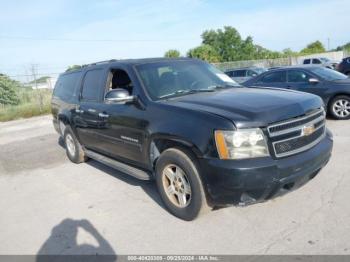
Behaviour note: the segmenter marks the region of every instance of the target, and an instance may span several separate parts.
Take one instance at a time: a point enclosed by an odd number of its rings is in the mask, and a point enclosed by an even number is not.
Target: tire
[[[194,219],[201,213],[208,210],[209,208],[207,204],[206,197],[202,181],[199,174],[199,170],[197,166],[197,162],[190,152],[186,150],[175,148],[171,148],[162,152],[156,164],[156,181],[159,193],[165,205],[169,211],[171,213],[177,217],[187,221],[190,221]],[[166,189],[169,189],[167,194]]]
[[[70,126],[66,126],[64,134],[64,142],[66,149],[66,153],[69,159],[74,163],[80,163],[85,162],[89,159],[85,156],[85,152],[83,150],[81,145],[74,134]]]
[[[340,96],[338,96],[332,99],[329,105],[329,111],[333,118],[340,120],[345,120],[350,119],[350,96],[342,95]]]
[[[348,72],[347,72],[344,74],[350,77],[350,71]]]

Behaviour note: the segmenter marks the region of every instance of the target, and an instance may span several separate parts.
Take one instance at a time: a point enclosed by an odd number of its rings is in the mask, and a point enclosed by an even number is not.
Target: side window
[[[234,76],[233,75],[233,72],[231,71],[227,71],[226,74],[227,75],[230,77]]]
[[[133,86],[130,78],[127,72],[121,69],[112,69],[111,72],[112,75],[110,84],[109,86],[109,90],[120,88],[124,89],[128,91],[130,95],[133,93]]]
[[[321,64],[321,61],[318,59],[312,59],[312,64]]]
[[[82,100],[89,101],[98,101],[101,89],[101,85],[103,73],[103,69],[94,69],[96,70],[91,70],[87,72],[84,78],[83,85],[82,93],[81,96]]]
[[[246,70],[236,70],[238,71],[234,71],[234,77],[245,77],[246,75]]]
[[[282,82],[286,82],[286,71],[280,71],[276,72],[273,72],[266,75],[261,79],[261,82],[266,83],[273,83]]]
[[[306,73],[302,71],[294,70],[290,70],[292,71],[288,71],[288,82],[292,82],[307,83],[309,80],[310,76]]]
[[[304,64],[310,64],[310,59],[305,59],[303,63]]]
[[[59,78],[56,83],[53,93],[53,95],[58,97],[62,99],[69,99],[75,96],[75,89],[79,80],[81,76],[81,72],[75,72],[73,73],[65,74],[59,77]]]
[[[247,70],[247,76],[252,77],[259,75],[255,72],[251,70]]]

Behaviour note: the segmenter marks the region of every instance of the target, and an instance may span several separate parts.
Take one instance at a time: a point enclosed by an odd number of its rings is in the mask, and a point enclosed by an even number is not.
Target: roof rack
[[[88,64],[82,65],[82,67],[86,67],[96,65],[109,63],[118,61],[116,59],[112,59],[110,60],[106,60],[92,63]]]

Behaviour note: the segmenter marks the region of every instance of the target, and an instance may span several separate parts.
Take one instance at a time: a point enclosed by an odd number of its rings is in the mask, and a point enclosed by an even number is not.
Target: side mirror
[[[309,81],[309,83],[314,84],[320,83],[319,82],[319,80],[315,78],[310,78]]]
[[[135,99],[135,97],[130,95],[128,91],[124,89],[119,88],[117,89],[113,89],[106,93],[105,97],[105,101],[115,103],[126,103],[133,102]]]

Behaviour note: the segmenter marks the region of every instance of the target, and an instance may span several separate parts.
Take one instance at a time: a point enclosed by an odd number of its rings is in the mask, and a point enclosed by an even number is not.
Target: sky
[[[279,51],[288,48],[298,51],[312,41],[321,40],[327,48],[329,37],[331,49],[350,41],[350,0],[344,0],[185,0],[49,0],[23,0],[11,1],[0,0],[0,72],[22,81],[31,80],[30,73],[31,64],[36,66],[39,76],[46,75],[56,76],[70,65],[90,63],[103,60],[129,58],[162,57],[167,49],[178,49],[184,56],[188,50],[201,44],[201,33],[208,29],[216,29],[231,26],[235,27],[243,37],[252,36],[255,43],[269,49]]]

